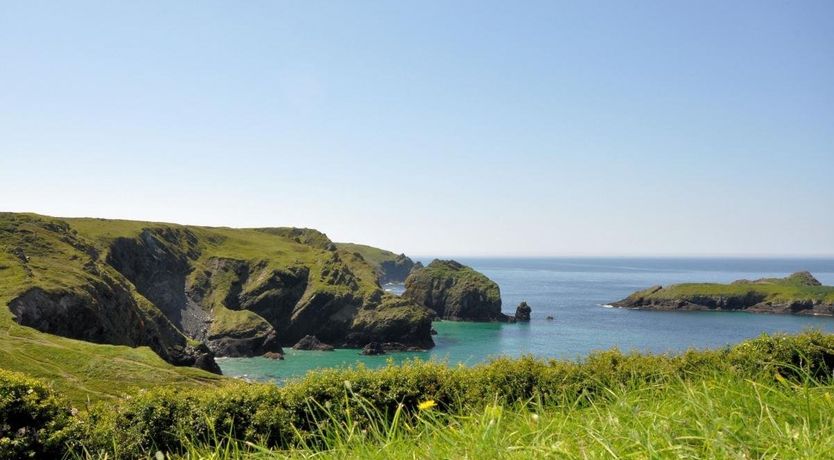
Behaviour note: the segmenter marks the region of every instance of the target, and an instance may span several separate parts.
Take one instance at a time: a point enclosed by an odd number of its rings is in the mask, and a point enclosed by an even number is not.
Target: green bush
[[[65,432],[71,417],[71,410],[67,404],[53,393],[51,389],[39,381],[21,374],[0,369],[0,458],[24,458],[31,457],[46,458],[59,456],[65,448]]]
[[[812,385],[830,382],[834,351],[834,336],[810,331],[796,336],[764,336],[721,350],[691,351],[673,355],[648,355],[611,350],[593,354],[579,362],[537,359],[532,357],[502,358],[473,367],[449,366],[443,363],[414,361],[373,370],[360,366],[350,369],[316,371],[283,387],[239,382],[211,390],[165,388],[146,391],[115,401],[101,403],[71,419],[71,430],[63,429],[68,412],[66,406],[28,378],[3,379],[4,394],[13,394],[21,412],[39,421],[26,423],[38,427],[39,435],[25,438],[33,449],[55,448],[57,439],[72,448],[124,457],[153,455],[156,451],[181,452],[194,444],[211,446],[230,438],[273,448],[323,445],[330,429],[345,425],[372,426],[398,417],[415,418],[419,404],[430,399],[442,413],[461,414],[495,404],[508,406],[531,401],[552,406],[584,407],[606,400],[612,394],[651,386],[662,387],[686,381],[704,381],[719,375],[768,382],[800,379]],[[30,402],[26,397],[29,387],[38,396]]]

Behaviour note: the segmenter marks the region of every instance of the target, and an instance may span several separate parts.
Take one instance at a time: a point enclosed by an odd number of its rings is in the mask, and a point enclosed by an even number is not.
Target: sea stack
[[[515,316],[516,321],[523,322],[529,322],[532,309],[531,308],[526,301],[522,301],[517,307],[516,311]]]

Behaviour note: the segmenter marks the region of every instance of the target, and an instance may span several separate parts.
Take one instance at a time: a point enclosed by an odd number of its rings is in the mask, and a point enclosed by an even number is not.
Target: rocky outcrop
[[[423,267],[420,262],[415,262],[404,254],[397,254],[393,252],[376,248],[370,246],[352,243],[336,243],[336,246],[346,252],[354,254],[360,257],[367,263],[374,267],[376,274],[378,283],[381,285],[392,283],[402,283],[412,271]]]
[[[327,351],[333,351],[334,347],[330,345],[324,343],[318,340],[319,339],[312,335],[307,335],[297,342],[292,348],[296,350],[304,350]]]
[[[422,268],[422,264],[418,262],[416,264],[408,257],[403,254],[399,254],[391,260],[384,260],[379,264],[378,277],[380,284],[397,283],[402,283],[406,279],[413,269],[418,268]]]
[[[11,233],[4,234],[4,240],[22,238],[20,246],[14,246],[29,260],[27,253],[38,254],[39,263],[29,269],[31,286],[12,298],[8,306],[16,322],[47,333],[96,343],[133,346],[148,346],[169,363],[192,366],[219,373],[211,351],[203,345],[191,343],[165,315],[143,296],[137,295],[132,284],[112,268],[97,261],[99,253],[65,223],[29,217],[23,219],[9,219],[5,222],[19,225],[10,227]]]
[[[381,343],[376,342],[372,342],[363,347],[362,352],[363,355],[381,355],[386,353]]]
[[[453,260],[435,260],[424,268],[413,271],[406,280],[403,298],[410,299],[434,311],[439,318],[453,320],[478,321],[508,321],[508,317],[501,312],[501,300],[499,286],[484,275]]]
[[[432,312],[411,300],[386,294],[381,300],[369,302],[367,306],[359,310],[354,318],[346,339],[345,344],[350,347],[360,347],[372,341],[387,342],[396,342],[422,349],[427,349],[433,347],[434,343],[431,337]]]
[[[634,293],[622,300],[610,304],[614,307],[651,310],[714,311],[742,311],[760,313],[772,313],[829,316],[834,316],[834,287],[823,286],[809,272],[797,272],[785,278],[766,278],[755,280],[739,280],[729,284],[679,284],[666,287],[654,286]]]
[[[371,342],[402,344],[402,348],[432,348],[430,311],[414,302],[384,292],[377,281],[375,268],[360,255],[337,248],[324,234],[311,229],[279,228],[239,230],[79,218],[81,234],[65,221],[4,213],[0,222],[1,247],[19,267],[24,279],[8,307],[18,322],[45,332],[93,342],[135,346],[147,345],[171,364],[192,365],[219,372],[212,356],[254,356],[283,354],[282,346],[293,346],[308,334],[335,346],[361,348]],[[411,263],[401,257],[398,267]]]
[[[531,318],[531,313],[532,309],[527,303],[526,301],[522,301],[516,308],[516,312],[514,316],[515,320],[519,322],[529,322]]]

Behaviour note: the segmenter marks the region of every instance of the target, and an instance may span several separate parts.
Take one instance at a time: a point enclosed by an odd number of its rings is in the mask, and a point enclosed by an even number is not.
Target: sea
[[[372,368],[413,359],[442,361],[454,365],[472,365],[502,356],[532,355],[543,358],[578,360],[595,351],[616,348],[625,351],[672,353],[688,349],[719,348],[767,333],[789,333],[812,329],[834,333],[834,318],[733,312],[674,312],[644,311],[612,308],[607,304],[624,298],[634,291],[652,286],[686,282],[731,282],[735,280],[785,276],[796,271],[808,270],[823,284],[834,285],[834,259],[762,258],[456,258],[497,282],[501,290],[504,313],[513,314],[519,302],[526,301],[532,308],[531,322],[510,324],[440,321],[432,324],[438,334],[433,336],[436,346],[429,351],[393,353],[380,356],[364,356],[354,349],[339,349],[330,352],[285,350],[285,360],[274,360],[261,357],[245,358],[221,358],[217,360],[225,375],[280,384],[301,376],[314,369],[362,365]],[[402,293],[403,285],[386,285],[384,289],[396,294]]]

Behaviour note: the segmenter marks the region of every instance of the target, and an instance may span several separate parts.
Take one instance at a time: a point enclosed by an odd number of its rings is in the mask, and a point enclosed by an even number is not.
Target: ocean
[[[823,284],[834,285],[834,259],[648,258],[548,258],[544,259],[476,258],[459,258],[458,260],[482,272],[500,285],[504,313],[513,314],[518,303],[524,300],[533,308],[531,322],[511,324],[442,321],[434,323],[436,347],[427,352],[393,353],[381,356],[361,356],[359,350],[341,349],[332,352],[300,351],[285,348],[285,360],[279,361],[263,358],[219,358],[218,362],[225,375],[280,383],[316,368],[352,366],[361,363],[369,368],[409,359],[440,360],[453,364],[471,365],[499,356],[517,356],[529,354],[545,358],[579,359],[594,351],[616,347],[621,350],[663,353],[695,348],[699,349],[720,347],[765,333],[802,331],[811,328],[834,333],[834,318],[728,312],[662,312],[627,310],[605,307],[608,303],[622,299],[634,291],[658,284],[663,285],[685,282],[730,282],[735,280],[785,276],[795,271],[808,270]],[[397,293],[402,291],[401,285],[388,285],[385,289]]]

